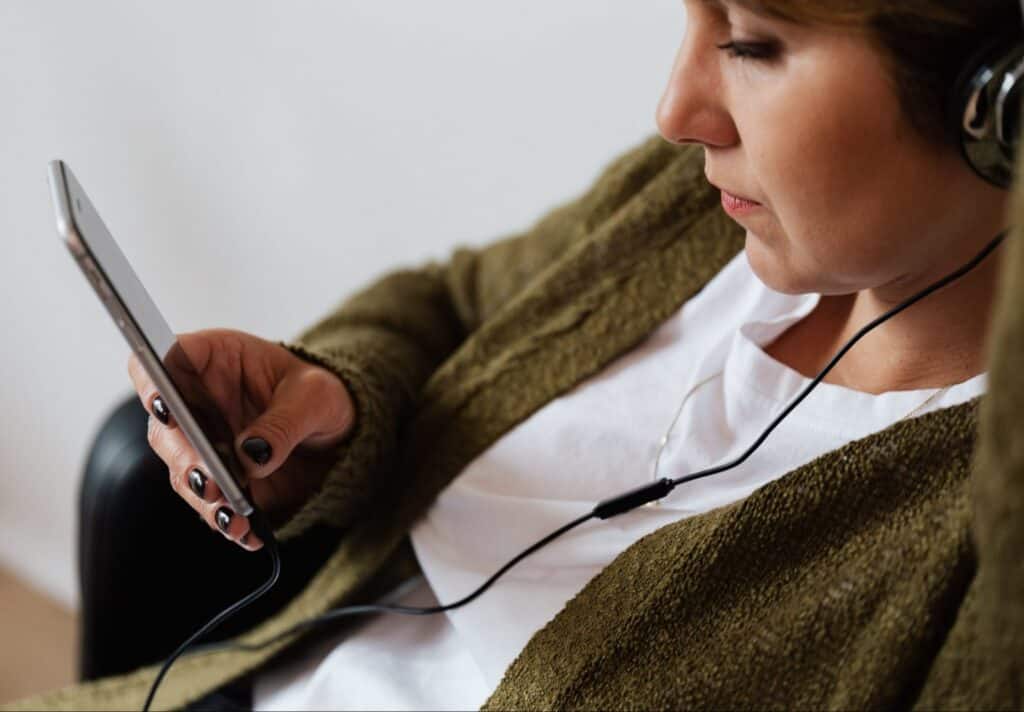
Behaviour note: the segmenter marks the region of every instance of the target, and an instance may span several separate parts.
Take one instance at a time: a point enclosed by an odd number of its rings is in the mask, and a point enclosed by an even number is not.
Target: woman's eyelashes
[[[779,48],[777,44],[772,42],[746,42],[733,40],[724,44],[716,45],[718,49],[725,51],[732,57],[737,58],[767,61],[776,58],[779,52]]]

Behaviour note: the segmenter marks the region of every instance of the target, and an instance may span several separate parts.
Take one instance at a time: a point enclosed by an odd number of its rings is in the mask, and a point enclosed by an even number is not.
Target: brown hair
[[[1022,30],[1021,7],[1016,0],[737,0],[738,4],[787,20],[804,24],[821,24],[861,29],[884,53],[903,108],[914,126],[928,138],[939,142],[952,140],[951,128],[946,124],[947,106],[954,83],[972,57],[994,39],[1009,32],[1019,37]]]

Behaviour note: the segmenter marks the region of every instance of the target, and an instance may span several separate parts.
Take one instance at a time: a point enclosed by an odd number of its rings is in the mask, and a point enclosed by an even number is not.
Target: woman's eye
[[[716,46],[718,49],[727,51],[730,57],[745,59],[768,60],[774,58],[777,52],[777,47],[772,43],[757,42],[759,43],[730,41],[730,42]]]

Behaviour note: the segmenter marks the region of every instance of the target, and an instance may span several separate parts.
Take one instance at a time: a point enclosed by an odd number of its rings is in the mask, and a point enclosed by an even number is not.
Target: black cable
[[[595,511],[601,510],[597,517],[606,519],[646,503],[661,499],[679,485],[713,475],[735,467],[745,461],[764,441],[768,436],[810,393],[834,367],[838,362],[860,339],[879,325],[892,318],[910,306],[938,290],[959,279],[975,268],[1004,241],[1009,231],[1004,231],[995,238],[974,258],[961,268],[934,283],[918,294],[906,300],[859,330],[813,380],[772,422],[747,450],[735,460],[699,472],[673,479],[665,478],[602,502]]]
[[[281,567],[280,551],[272,530],[260,512],[255,510],[249,517],[252,530],[264,543],[272,565],[272,572],[270,578],[258,588],[237,602],[220,612],[187,639],[168,657],[159,671],[151,686],[143,707],[143,712],[147,712],[155,696],[158,687],[172,665],[185,651],[193,643],[214,629],[226,620],[264,595],[276,584],[280,575]]]
[[[294,625],[286,630],[260,642],[251,644],[229,641],[225,643],[214,643],[196,650],[195,655],[226,649],[254,652],[308,629],[338,618],[367,613],[397,613],[407,615],[430,615],[447,611],[466,605],[479,596],[511,568],[528,556],[562,535],[596,516],[591,512],[565,525],[541,539],[517,555],[503,566],[475,590],[461,599],[449,604],[430,607],[414,607],[378,604],[354,605],[333,610]]]
[[[696,480],[739,465],[749,457],[763,442],[767,437],[795,407],[800,404],[835,366],[848,351],[868,333],[884,322],[894,317],[917,302],[962,277],[972,270],[1003,242],[1008,233],[1004,232],[995,238],[973,259],[960,269],[935,283],[917,295],[906,300],[893,309],[874,320],[857,332],[808,386],[769,426],[747,451],[734,461],[720,468],[715,468],[678,478],[672,481],[677,485]]]
[[[665,478],[600,502],[591,512],[563,526],[519,553],[470,594],[450,604],[423,608],[393,605],[373,604],[342,607],[299,623],[258,643],[240,643],[231,641],[206,645],[194,650],[195,655],[227,649],[254,652],[323,623],[344,617],[368,613],[396,613],[408,615],[428,615],[449,611],[467,604],[477,598],[514,565],[552,541],[590,519],[608,519],[664,497],[679,485],[722,472],[742,464],[795,407],[801,403],[856,343],[868,333],[915,303],[962,277],[975,268],[1004,241],[1009,231],[1004,231],[995,238],[973,259],[964,266],[898,305],[857,332],[793,402],[786,407],[742,455],[730,462],[675,479]],[[171,663],[189,644],[215,625],[264,593],[276,580],[279,563],[276,543],[270,533],[263,541],[273,544],[272,556],[275,560],[275,575],[268,584],[220,614],[181,646],[165,664],[150,693],[150,700],[162,676]]]

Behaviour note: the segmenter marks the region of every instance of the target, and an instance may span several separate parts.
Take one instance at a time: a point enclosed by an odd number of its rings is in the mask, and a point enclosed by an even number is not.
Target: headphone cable
[[[255,590],[216,615],[204,625],[190,636],[166,659],[152,683],[143,707],[143,712],[148,712],[159,686],[175,661],[195,642],[216,628],[222,623],[266,594],[278,581],[281,570],[281,560],[278,542],[264,516],[259,510],[254,509],[249,518],[252,529],[264,542],[272,563],[272,572],[268,580]]]
[[[190,654],[200,655],[228,649],[254,652],[327,622],[350,616],[371,613],[395,613],[407,615],[431,615],[456,609],[476,599],[517,563],[574,528],[592,519],[604,520],[663,498],[679,485],[707,477],[739,466],[762,444],[768,436],[820,383],[848,351],[868,333],[922,299],[964,276],[975,268],[1007,238],[1009,231],[1003,231],[967,264],[880,316],[858,331],[808,385],[769,425],[747,450],[733,461],[677,478],[665,478],[597,503],[592,511],[561,527],[516,555],[471,593],[453,603],[429,607],[416,607],[382,604],[353,605],[336,609],[298,623],[279,633],[256,643],[229,641],[197,646]],[[257,511],[252,516],[253,528],[265,543],[272,562],[272,577],[258,589],[216,616],[179,646],[164,664],[153,683],[142,712],[147,712],[158,686],[172,664],[193,643],[225,620],[269,591],[278,579],[281,566],[279,546],[263,516]]]

